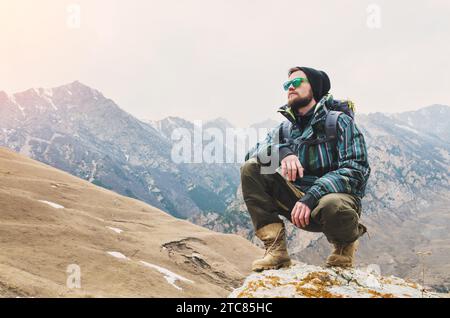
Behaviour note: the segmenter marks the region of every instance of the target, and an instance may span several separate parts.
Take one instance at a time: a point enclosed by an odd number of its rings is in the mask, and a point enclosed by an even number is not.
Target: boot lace
[[[264,254],[264,258],[267,254],[271,253],[270,252],[277,242],[279,237],[283,230],[283,228],[281,228],[278,232],[274,240],[271,245],[267,248],[266,249],[265,253]]]

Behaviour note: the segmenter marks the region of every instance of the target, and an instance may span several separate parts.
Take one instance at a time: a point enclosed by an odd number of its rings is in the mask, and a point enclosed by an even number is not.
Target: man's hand
[[[308,206],[301,202],[297,202],[294,207],[291,213],[291,220],[294,225],[298,227],[304,227],[307,225],[309,225],[311,209]]]
[[[297,177],[297,173],[300,178],[304,177],[303,176],[303,172],[304,170],[297,156],[295,155],[288,155],[288,156],[284,158],[281,162],[282,173],[281,171],[282,176],[287,177],[288,182],[289,181],[295,181]]]

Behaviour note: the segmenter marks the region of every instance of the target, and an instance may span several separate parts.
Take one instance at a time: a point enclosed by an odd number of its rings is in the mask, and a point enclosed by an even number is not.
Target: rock
[[[269,270],[259,273],[254,273],[247,277],[247,278],[241,287],[234,290],[228,297],[233,298],[272,298],[276,297],[299,298],[409,298],[440,298],[444,295],[427,291],[423,291],[423,287],[415,283],[409,282],[393,276],[385,277],[380,275],[369,267],[365,269],[324,268],[319,266],[310,265],[296,262],[291,267],[277,270]]]

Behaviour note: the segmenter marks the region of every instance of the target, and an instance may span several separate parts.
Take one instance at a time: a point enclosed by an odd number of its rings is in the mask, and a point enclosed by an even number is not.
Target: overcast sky
[[[100,91],[130,113],[140,118],[159,119],[171,115],[197,121],[223,116],[240,127],[269,118],[277,118],[276,109],[285,102],[286,96],[281,87],[289,67],[297,65],[309,66],[325,70],[331,78],[333,95],[338,98],[350,98],[355,101],[358,112],[397,112],[416,109],[436,103],[450,105],[450,0],[411,1],[319,0],[302,1],[222,0],[166,0],[162,1],[134,0],[73,0],[0,0],[0,89],[11,93],[34,87],[54,87],[78,80]],[[80,5],[79,28],[75,5]]]

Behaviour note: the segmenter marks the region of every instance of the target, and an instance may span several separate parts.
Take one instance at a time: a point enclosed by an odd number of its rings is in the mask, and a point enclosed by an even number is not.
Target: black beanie
[[[329,91],[331,87],[330,79],[326,73],[322,71],[307,67],[297,67],[305,73],[312,88],[314,98],[318,103],[322,97],[326,95]]]

